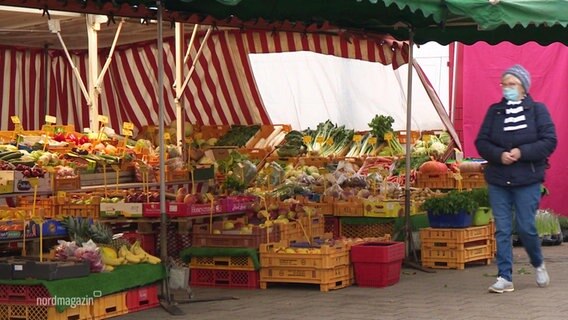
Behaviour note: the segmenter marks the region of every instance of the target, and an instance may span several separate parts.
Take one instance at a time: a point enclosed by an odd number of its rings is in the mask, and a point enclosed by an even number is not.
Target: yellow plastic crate
[[[465,248],[461,250],[450,249],[446,248],[427,248],[423,246],[421,251],[422,259],[429,260],[444,261],[448,261],[460,263],[464,263],[481,259],[487,259],[492,258],[492,249],[491,244],[487,244],[483,245],[475,246]]]
[[[335,202],[334,207],[334,216],[353,216],[355,217],[364,215],[364,207],[363,202],[352,200],[348,201],[340,202]]]
[[[0,319],[7,319],[11,320],[15,319],[20,320],[88,320],[93,319],[91,312],[91,307],[87,305],[80,305],[73,308],[68,308],[61,312],[57,312],[55,306],[46,306],[31,304],[0,304]]]
[[[322,245],[319,249],[320,253],[316,254],[308,253],[294,253],[276,252],[278,248],[285,248],[289,247],[289,243],[285,241],[281,241],[280,243],[262,244],[260,247],[260,258],[262,268],[271,267],[281,267],[286,268],[290,267],[294,268],[301,267],[324,269],[334,268],[338,266],[349,265],[349,250],[344,245],[334,245],[336,246]],[[303,248],[295,248],[299,249]]]
[[[191,268],[210,269],[235,270],[254,271],[255,267],[253,262],[250,256],[228,256],[206,257],[202,257],[192,256],[190,263]]]
[[[128,309],[126,303],[126,292],[121,292],[119,293],[113,294],[101,297],[94,300],[94,304],[92,307],[93,320],[105,319],[118,316],[123,315],[128,313]]]
[[[494,228],[492,222],[490,224],[483,226],[464,228],[424,228],[420,230],[420,237],[421,241],[432,242],[436,242],[445,241],[457,243],[463,243],[481,240],[492,239],[493,237]]]
[[[266,290],[268,283],[295,283],[316,284],[320,285],[320,291],[326,292],[330,290],[342,288],[351,285],[350,274],[350,265],[344,265],[329,269],[305,268],[263,267],[260,271],[260,288]]]

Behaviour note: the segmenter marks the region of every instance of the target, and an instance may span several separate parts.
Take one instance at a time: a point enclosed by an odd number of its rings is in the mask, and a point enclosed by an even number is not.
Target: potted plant
[[[427,211],[428,218],[430,226],[434,228],[454,228],[467,227],[471,226],[473,215],[479,206],[471,194],[470,192],[451,191],[444,195],[439,197],[433,197],[426,200],[422,206],[423,210]]]
[[[472,224],[476,226],[480,226],[489,224],[493,217],[492,214],[492,210],[490,206],[489,200],[488,189],[486,188],[480,188],[470,191],[472,197],[477,203],[479,207],[474,214]]]

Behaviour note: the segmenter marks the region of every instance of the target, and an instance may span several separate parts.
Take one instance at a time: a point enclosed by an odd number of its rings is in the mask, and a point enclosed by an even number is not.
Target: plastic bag
[[[171,266],[169,272],[169,277],[168,281],[170,289],[187,289],[189,281],[189,268],[181,266]]]

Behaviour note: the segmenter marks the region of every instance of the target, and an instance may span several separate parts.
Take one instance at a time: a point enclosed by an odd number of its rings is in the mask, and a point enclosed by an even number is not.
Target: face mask
[[[504,88],[503,89],[503,96],[506,100],[511,101],[519,101],[520,95],[517,89],[513,87],[506,87]]]

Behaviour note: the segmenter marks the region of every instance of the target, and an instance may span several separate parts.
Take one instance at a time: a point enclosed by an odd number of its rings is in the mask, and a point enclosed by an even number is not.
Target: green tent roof
[[[568,0],[163,0],[164,20],[192,23],[210,24],[222,26],[303,32],[330,32],[372,35],[389,34],[400,40],[408,40],[410,27],[415,33],[414,41],[419,44],[433,41],[444,44],[456,41],[469,44],[479,41],[485,41],[491,44],[507,41],[518,44],[533,41],[543,44],[558,42],[568,44]],[[10,5],[102,14],[113,16],[129,16],[156,19],[156,0],[68,0],[64,1],[56,0],[3,0],[3,5]]]

